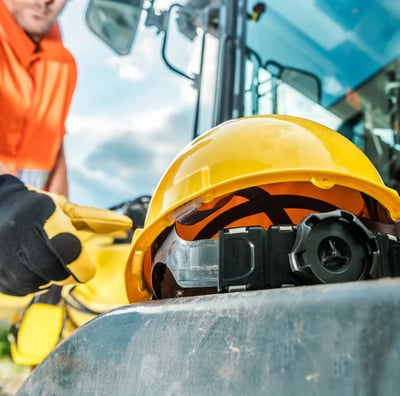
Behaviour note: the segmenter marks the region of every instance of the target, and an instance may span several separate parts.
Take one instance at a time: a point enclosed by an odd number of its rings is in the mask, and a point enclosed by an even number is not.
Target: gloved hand
[[[94,276],[96,269],[77,236],[77,230],[86,230],[98,233],[108,233],[120,230],[126,230],[132,227],[132,222],[130,218],[113,211],[75,205],[69,202],[65,197],[46,193],[26,187],[19,179],[11,175],[0,175],[0,292],[12,295],[21,296],[34,292],[47,287],[52,283],[60,285],[79,282],[86,282]]]

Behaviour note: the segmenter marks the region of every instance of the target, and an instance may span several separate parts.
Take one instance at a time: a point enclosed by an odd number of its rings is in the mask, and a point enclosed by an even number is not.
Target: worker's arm
[[[64,145],[62,144],[59,151],[55,164],[52,170],[48,181],[45,187],[45,190],[56,194],[60,194],[68,197],[68,187],[67,172],[67,168],[65,156]]]
[[[84,282],[90,279],[95,274],[95,268],[77,235],[77,230],[86,230],[98,233],[106,233],[129,229],[132,225],[131,219],[113,211],[75,205],[69,202],[64,196],[46,193],[28,187],[15,177],[9,174],[0,174],[0,292],[8,294],[22,296],[47,287],[52,283],[60,285],[77,282]],[[4,173],[8,170],[0,163],[0,172]]]

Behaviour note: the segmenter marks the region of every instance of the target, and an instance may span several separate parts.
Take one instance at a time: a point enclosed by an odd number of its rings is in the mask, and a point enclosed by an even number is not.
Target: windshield
[[[373,75],[400,56],[400,4],[396,1],[367,1],[361,0],[307,1],[287,0],[283,2],[279,0],[269,0],[266,11],[257,22],[250,21],[247,26],[247,45],[261,56],[262,63],[272,59],[283,65],[304,69],[318,76],[322,84],[322,93],[321,104],[328,109],[344,98],[347,90],[355,90]],[[258,2],[249,0],[250,13]]]
[[[264,2],[249,0],[246,42],[247,52],[246,73],[245,114],[268,113],[289,113],[314,119],[342,132],[364,150],[377,167],[386,183],[390,185],[396,184],[395,176],[399,156],[399,149],[400,57],[400,5],[398,1],[380,0],[330,0],[308,0],[300,2],[296,0],[271,0]],[[286,85],[281,72],[286,68],[295,69],[304,82],[304,86],[288,83],[293,87]],[[315,77],[320,89],[318,101],[309,94],[311,78],[304,79],[308,74]],[[265,12],[257,14],[262,4]]]

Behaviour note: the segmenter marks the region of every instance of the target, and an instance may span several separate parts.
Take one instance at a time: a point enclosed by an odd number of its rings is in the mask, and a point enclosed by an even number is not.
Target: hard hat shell
[[[396,191],[385,186],[379,174],[367,156],[349,140],[339,133],[314,121],[292,116],[274,115],[260,115],[240,118],[226,122],[208,131],[183,148],[161,178],[149,206],[144,228],[136,230],[126,270],[126,278],[128,298],[135,293],[129,289],[131,281],[139,282],[140,287],[145,288],[149,286],[141,284],[142,274],[146,283],[148,283],[150,269],[146,267],[143,274],[144,257],[155,240],[164,230],[175,222],[175,218],[190,207],[195,207],[219,197],[248,187],[287,182],[308,182],[321,189],[330,189],[335,186],[342,186],[364,193],[378,201],[387,211],[393,221],[398,221],[400,217],[400,200]]]

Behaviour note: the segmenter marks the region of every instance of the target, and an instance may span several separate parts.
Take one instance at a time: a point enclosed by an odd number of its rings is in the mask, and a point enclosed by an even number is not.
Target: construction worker
[[[57,20],[58,16],[63,9],[67,0],[0,0],[0,162],[6,167],[8,172],[18,177],[29,185],[59,194],[68,195],[67,171],[63,143],[65,132],[65,123],[76,84],[77,75],[76,64],[72,55],[63,45]]]
[[[77,75],[76,64],[70,52],[64,48],[57,22],[58,16],[66,4],[66,0],[0,0],[0,292],[11,296],[26,296],[29,300],[22,300],[26,307],[21,315],[15,313],[16,321],[13,320],[11,349],[13,358],[21,364],[35,365],[42,360],[58,341],[64,320],[64,311],[61,303],[61,286],[87,282],[93,278],[98,263],[82,233],[88,232],[92,240],[98,234],[106,234],[112,241],[111,232],[132,229],[132,219],[116,212],[74,205],[67,200],[68,192],[67,171],[63,145],[66,119],[75,87]],[[121,252],[116,252],[115,260],[123,265]],[[99,284],[98,276],[94,284]],[[125,296],[120,287],[119,292]]]
[[[126,286],[129,300],[134,301],[139,292],[147,291],[149,298],[172,298],[221,292],[352,281],[400,275],[400,267],[397,259],[400,246],[399,240],[400,200],[397,192],[385,186],[375,167],[361,150],[341,134],[313,121],[289,116],[270,115],[246,117],[226,122],[205,133],[184,148],[164,174],[152,198],[144,227],[135,231],[126,271]]]
[[[65,131],[65,122],[76,82],[76,64],[71,54],[63,46],[57,21],[58,16],[66,4],[66,0],[0,0],[0,292],[17,296],[22,296],[46,288],[54,281],[58,284],[84,282],[94,276],[95,268],[76,233],[80,230],[87,230],[97,233],[108,233],[116,230],[129,229],[132,225],[131,219],[116,212],[74,205],[66,200],[68,191],[63,143]],[[37,190],[33,190],[31,186],[46,190],[57,195],[47,195]]]

